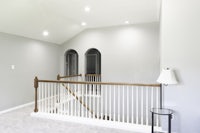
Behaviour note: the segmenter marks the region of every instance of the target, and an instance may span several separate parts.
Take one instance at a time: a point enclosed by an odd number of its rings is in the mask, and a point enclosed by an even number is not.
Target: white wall
[[[200,0],[163,0],[162,7],[161,32],[161,67],[170,67],[176,70],[179,81],[179,85],[165,87],[165,104],[166,106],[175,110],[175,113],[172,126],[173,130],[182,133],[200,133],[200,110],[199,106],[200,96],[200,86],[199,82],[200,78],[200,7]]]
[[[61,58],[61,73],[65,72],[64,71],[64,54],[67,50],[72,49],[76,50],[79,55],[79,73],[85,74],[85,53],[88,49],[93,48],[97,48],[101,52],[102,58],[102,73],[104,81],[112,81],[129,82],[138,81],[151,82],[155,82],[155,81],[159,74],[159,40],[159,23],[150,23],[148,24],[140,24],[125,26],[117,27],[113,27],[94,29],[90,29],[85,31],[81,33],[77,36],[69,41],[63,44],[60,54]]]
[[[59,47],[53,44],[34,40],[17,36],[10,35],[8,34],[0,33],[0,111],[11,107],[30,102],[34,101],[34,93],[33,80],[35,76],[44,79],[55,79],[59,69],[59,55],[58,53]],[[11,71],[11,65],[15,65],[16,69]]]

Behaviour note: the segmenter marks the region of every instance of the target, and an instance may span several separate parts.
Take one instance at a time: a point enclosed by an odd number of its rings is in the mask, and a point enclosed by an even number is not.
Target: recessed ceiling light
[[[82,22],[81,24],[82,26],[86,26],[88,24],[86,22]]]
[[[128,21],[123,22],[126,24],[127,24],[131,23]]]
[[[87,6],[84,8],[85,12],[90,12],[90,10],[91,10],[89,6]]]
[[[48,36],[49,34],[49,32],[47,31],[43,31],[43,36]]]

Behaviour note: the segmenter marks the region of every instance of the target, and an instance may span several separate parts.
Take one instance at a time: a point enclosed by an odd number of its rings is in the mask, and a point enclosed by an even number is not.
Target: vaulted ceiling
[[[50,42],[58,44],[61,44],[74,36],[85,29],[90,28],[113,26],[124,25],[124,21],[129,21],[129,24],[141,23],[145,23],[159,21],[160,0],[0,0],[0,32],[12,34],[26,37]],[[48,30],[49,34],[48,36],[43,36],[42,34],[44,30]],[[85,11],[85,7],[89,7],[90,11],[89,12]],[[81,25],[82,21],[86,23],[85,27]]]

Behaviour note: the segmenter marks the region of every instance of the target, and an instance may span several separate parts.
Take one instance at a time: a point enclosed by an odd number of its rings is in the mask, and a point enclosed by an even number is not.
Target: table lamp
[[[173,70],[169,69],[171,68],[165,68],[167,69],[162,69],[162,70],[157,80],[157,82],[161,84],[160,97],[160,108],[162,108],[162,100],[163,102],[162,97],[163,96],[162,93],[163,85],[167,86],[168,85],[175,84],[179,83],[177,81],[174,73]]]

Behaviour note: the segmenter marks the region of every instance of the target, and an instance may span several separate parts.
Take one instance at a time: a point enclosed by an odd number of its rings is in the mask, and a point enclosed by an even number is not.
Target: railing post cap
[[[36,75],[34,80],[38,80],[38,79]]]
[[[60,80],[60,75],[58,73],[57,78],[57,80]]]
[[[37,75],[34,80],[34,88],[38,88],[38,80]]]

